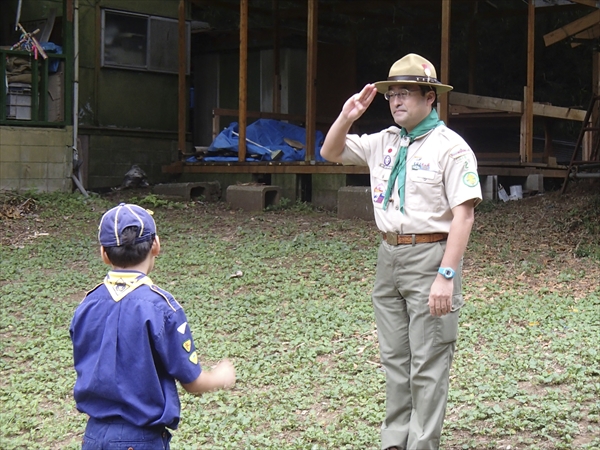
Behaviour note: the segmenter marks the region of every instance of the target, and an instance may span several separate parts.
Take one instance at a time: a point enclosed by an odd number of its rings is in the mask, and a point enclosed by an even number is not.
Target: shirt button
[[[399,210],[399,207],[397,206],[394,208],[397,210]]]

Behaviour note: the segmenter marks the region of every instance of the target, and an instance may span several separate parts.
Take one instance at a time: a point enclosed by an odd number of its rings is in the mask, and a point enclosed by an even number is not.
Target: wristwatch
[[[438,273],[439,273],[445,277],[447,279],[451,279],[455,276],[455,272],[452,268],[448,267],[441,267],[438,269]]]

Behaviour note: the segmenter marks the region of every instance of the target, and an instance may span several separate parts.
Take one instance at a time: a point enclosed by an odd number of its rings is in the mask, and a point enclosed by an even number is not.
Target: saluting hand
[[[370,105],[377,93],[377,90],[374,84],[367,84],[359,93],[355,94],[346,101],[342,109],[341,114],[349,120],[353,122],[360,118]]]

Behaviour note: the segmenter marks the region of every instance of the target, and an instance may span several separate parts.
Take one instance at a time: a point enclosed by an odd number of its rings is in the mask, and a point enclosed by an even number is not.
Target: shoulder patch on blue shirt
[[[170,308],[174,311],[181,309],[180,305],[174,298],[171,294],[155,285],[151,285],[150,289],[160,295],[167,303]]]

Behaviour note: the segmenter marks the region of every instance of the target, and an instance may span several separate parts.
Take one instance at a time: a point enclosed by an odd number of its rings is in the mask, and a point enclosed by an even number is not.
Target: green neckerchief
[[[418,138],[426,134],[433,129],[445,123],[439,119],[436,109],[432,109],[429,115],[422,120],[409,134],[405,128],[402,128],[400,134],[402,146],[400,148],[393,165],[383,203],[383,209],[386,210],[394,186],[398,180],[398,191],[400,199],[400,212],[404,213],[405,186],[406,172],[406,160],[408,147]],[[403,138],[408,135],[408,144]]]

